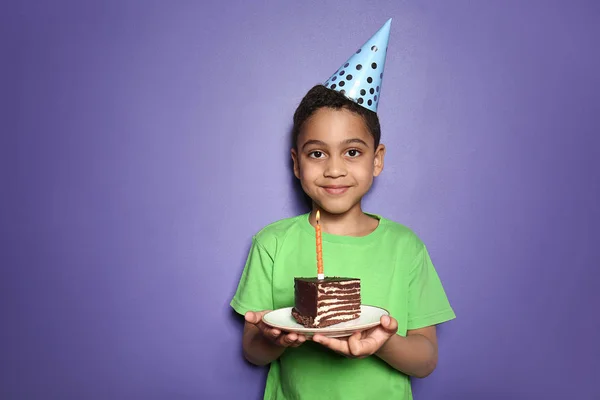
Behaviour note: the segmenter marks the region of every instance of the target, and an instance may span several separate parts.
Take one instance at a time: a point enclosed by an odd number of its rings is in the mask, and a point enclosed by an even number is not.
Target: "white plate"
[[[380,318],[385,315],[389,315],[388,311],[382,308],[366,305],[361,305],[361,314],[359,318],[352,320],[343,322],[323,328],[306,328],[296,322],[291,313],[292,307],[283,308],[268,312],[263,316],[262,320],[266,325],[288,332],[300,333],[310,337],[317,333],[321,334],[328,337],[343,337],[352,335],[355,331],[360,331],[371,328],[380,324]]]

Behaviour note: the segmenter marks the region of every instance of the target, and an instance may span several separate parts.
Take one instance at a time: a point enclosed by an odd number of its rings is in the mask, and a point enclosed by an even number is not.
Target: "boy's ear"
[[[384,158],[386,151],[385,145],[381,144],[379,144],[375,152],[374,163],[374,169],[373,176],[375,177],[379,175],[382,171],[384,167]]]
[[[296,178],[300,179],[298,155],[295,148],[292,148],[291,151],[291,155],[293,162],[293,168],[294,174],[296,177]]]

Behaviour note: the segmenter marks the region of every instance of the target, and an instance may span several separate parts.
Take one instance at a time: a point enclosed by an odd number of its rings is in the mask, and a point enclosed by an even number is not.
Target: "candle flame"
[[[321,211],[317,210],[316,215],[316,220],[317,224],[319,223],[320,219],[320,212]]]

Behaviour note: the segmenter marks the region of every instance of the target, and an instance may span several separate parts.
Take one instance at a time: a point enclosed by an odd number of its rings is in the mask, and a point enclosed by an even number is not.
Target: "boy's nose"
[[[347,173],[346,165],[342,159],[338,157],[330,157],[326,165],[324,172],[324,176],[330,178],[335,178],[345,176]]]

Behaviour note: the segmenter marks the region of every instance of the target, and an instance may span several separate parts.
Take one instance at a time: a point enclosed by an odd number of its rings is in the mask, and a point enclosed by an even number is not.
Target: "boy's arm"
[[[409,330],[406,337],[394,334],[374,353],[380,358],[397,370],[414,377],[423,378],[429,375],[433,372],[437,365],[438,353],[436,326],[430,326],[418,329]]]
[[[283,334],[278,330],[269,328],[262,321],[262,317],[268,311],[256,311],[273,308],[273,299],[269,288],[272,284],[273,257],[274,249],[269,250],[259,242],[257,238],[253,237],[252,245],[234,297],[231,302],[231,306],[239,313],[245,316],[244,331],[242,337],[243,354],[248,361],[256,365],[265,365],[277,359],[287,347],[300,345],[305,339],[304,335],[290,334]]]
[[[432,373],[436,367],[438,358],[438,347],[436,331],[436,325],[455,318],[455,314],[449,303],[442,285],[425,245],[415,236],[414,247],[407,256],[407,260],[411,260],[409,274],[407,329],[406,336],[393,335],[375,354],[396,369],[408,375],[421,378],[425,377]]]
[[[280,357],[287,347],[296,347],[302,344],[306,339],[304,335],[300,335],[293,333],[286,334],[277,329],[271,328],[265,325],[262,321],[262,316],[268,311],[262,311],[258,312],[247,312],[245,315],[245,322],[242,343],[243,341],[243,352],[246,359],[253,364],[262,366],[270,363]]]
[[[409,330],[406,337],[397,335],[398,323],[393,317],[383,316],[379,325],[366,331],[358,332],[347,338],[338,339],[326,337],[322,335],[315,335],[312,340],[340,354],[354,358],[364,358],[374,354],[402,373],[415,377],[424,378],[433,372],[437,363],[437,341],[435,325],[417,329]]]

